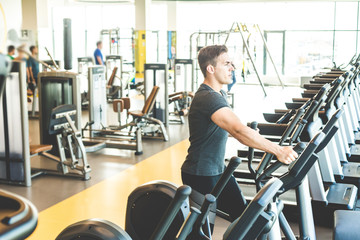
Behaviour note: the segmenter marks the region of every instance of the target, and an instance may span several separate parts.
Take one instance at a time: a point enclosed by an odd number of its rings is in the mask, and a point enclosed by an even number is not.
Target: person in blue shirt
[[[37,84],[37,79],[39,71],[39,63],[35,60],[37,57],[38,52],[38,48],[36,46],[32,46],[30,47],[31,57],[30,55],[27,61],[28,75],[27,79],[28,85],[28,86],[33,92]]]
[[[102,46],[102,42],[100,41],[97,42],[97,47],[95,51],[94,52],[94,57],[96,65],[104,65],[104,63],[103,56],[101,52]]]

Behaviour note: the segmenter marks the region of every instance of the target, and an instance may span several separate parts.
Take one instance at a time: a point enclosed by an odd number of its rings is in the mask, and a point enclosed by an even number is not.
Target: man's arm
[[[223,107],[213,113],[211,117],[212,121],[220,127],[228,132],[240,142],[245,145],[268,152],[272,154],[276,155],[277,159],[282,162],[286,164],[290,163],[298,157],[298,154],[289,146],[284,147],[274,143],[268,140],[263,137],[256,131],[252,129],[241,123],[240,119],[233,113],[231,109],[227,107]]]
[[[27,77],[27,83],[30,83],[32,78],[32,71],[31,67],[26,67]]]
[[[32,67],[28,67],[29,75],[30,75],[30,79],[29,84],[31,82],[35,84],[35,79],[33,75]]]
[[[97,60],[98,61],[100,65],[104,65],[102,61],[100,56],[96,56]]]

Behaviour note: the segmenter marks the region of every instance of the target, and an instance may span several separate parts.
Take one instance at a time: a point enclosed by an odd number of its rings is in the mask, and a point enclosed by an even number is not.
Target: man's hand
[[[228,132],[241,143],[250,147],[256,148],[275,155],[279,161],[285,164],[289,164],[297,158],[298,154],[289,146],[281,146],[262,137],[257,130],[254,130],[241,123],[240,119],[227,107],[223,107],[218,110],[212,114],[211,118],[214,123]]]
[[[275,154],[278,160],[283,163],[285,164],[289,164],[293,161],[298,157],[298,155],[293,149],[291,146],[279,146],[279,151]]]

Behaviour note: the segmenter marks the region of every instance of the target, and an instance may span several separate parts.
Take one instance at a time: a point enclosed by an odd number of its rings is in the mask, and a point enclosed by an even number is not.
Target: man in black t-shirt
[[[189,114],[190,145],[186,159],[181,168],[183,182],[204,195],[211,192],[224,170],[224,162],[226,142],[229,134],[245,145],[265,151],[276,155],[277,159],[283,163],[288,164],[295,160],[298,155],[290,146],[283,147],[263,138],[258,132],[241,123],[240,119],[232,112],[227,102],[226,94],[222,89],[223,84],[228,84],[232,82],[232,71],[234,70],[227,52],[226,46],[220,45],[206,47],[200,50],[198,57],[199,66],[204,76],[204,81],[199,88],[194,97],[191,104]],[[246,206],[246,202],[233,175],[217,200],[217,208],[229,214],[231,219],[234,220],[241,215]]]

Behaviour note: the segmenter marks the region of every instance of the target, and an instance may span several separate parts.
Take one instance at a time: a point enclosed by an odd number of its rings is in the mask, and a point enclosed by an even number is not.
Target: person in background
[[[96,65],[104,65],[104,63],[103,56],[101,52],[102,46],[102,42],[100,41],[98,41],[96,45],[97,45],[97,47],[95,51],[94,52],[94,57]]]
[[[7,53],[8,51],[7,56],[12,60],[14,60],[15,56],[14,58],[15,52],[15,47],[13,45],[9,45],[7,49]]]
[[[39,71],[39,63],[34,59],[37,58],[38,52],[38,48],[35,46],[31,46],[30,49],[31,55],[27,61],[27,70],[28,74],[27,78],[28,88],[34,91],[35,88],[37,84],[37,78]]]

